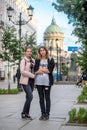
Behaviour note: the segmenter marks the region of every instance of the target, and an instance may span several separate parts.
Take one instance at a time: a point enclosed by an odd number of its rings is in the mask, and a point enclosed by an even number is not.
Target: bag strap
[[[27,63],[27,62],[25,58],[23,59],[25,63],[25,67]]]
[[[25,67],[27,62],[26,60],[27,59],[23,59],[25,60]]]

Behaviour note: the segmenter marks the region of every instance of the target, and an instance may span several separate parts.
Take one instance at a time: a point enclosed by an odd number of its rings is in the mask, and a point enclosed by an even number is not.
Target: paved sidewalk
[[[0,81],[0,88],[7,89],[8,87],[8,80],[3,80],[5,81]],[[13,88],[17,88],[17,82],[14,83],[11,79],[10,81],[10,86],[13,90]]]
[[[70,108],[76,107],[80,107],[76,104],[77,100],[77,96],[81,93],[82,88],[76,88],[75,85],[55,85],[52,87],[51,94],[51,108],[50,119],[47,121],[41,121],[39,120],[40,114],[39,101],[38,97],[37,90],[34,90],[34,94],[33,92],[34,97],[31,106],[31,110],[30,112],[33,119],[32,121],[26,120],[21,119],[21,116],[20,116],[25,99],[25,95],[23,91],[22,93],[15,95],[0,95],[0,130],[86,130],[87,128],[87,127],[81,126],[73,126],[65,125],[66,120],[68,116],[68,111],[72,109]]]

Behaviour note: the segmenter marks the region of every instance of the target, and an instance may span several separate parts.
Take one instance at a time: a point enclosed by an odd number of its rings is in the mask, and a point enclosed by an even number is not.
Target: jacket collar
[[[24,59],[28,62],[31,60],[29,59],[28,59],[25,55]]]

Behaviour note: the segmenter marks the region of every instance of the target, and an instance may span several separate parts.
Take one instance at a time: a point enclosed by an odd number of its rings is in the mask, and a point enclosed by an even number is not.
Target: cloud
[[[61,29],[64,34],[64,48],[66,48],[67,50],[67,46],[72,45],[70,46],[74,46],[76,41],[77,41],[78,38],[73,35],[71,35],[74,28],[72,25],[73,24],[68,24],[68,20],[69,21],[67,17],[67,15],[62,12],[58,12],[53,6],[52,8],[52,2],[56,2],[56,0],[26,0],[29,4],[30,2],[32,6],[35,7],[35,13],[37,17],[38,21],[37,30],[37,41],[38,43],[42,43],[43,41],[43,35],[45,34],[43,34],[46,28],[51,24],[52,19],[53,15],[56,21],[56,23]]]

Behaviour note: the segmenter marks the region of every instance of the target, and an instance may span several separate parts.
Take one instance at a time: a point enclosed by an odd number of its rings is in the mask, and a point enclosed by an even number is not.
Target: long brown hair
[[[41,46],[38,50],[38,58],[41,59],[42,59],[42,55],[40,53],[41,48],[43,48],[46,52],[46,57],[44,58],[48,59],[49,55],[47,48],[45,46]]]

